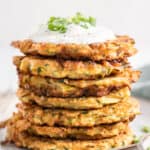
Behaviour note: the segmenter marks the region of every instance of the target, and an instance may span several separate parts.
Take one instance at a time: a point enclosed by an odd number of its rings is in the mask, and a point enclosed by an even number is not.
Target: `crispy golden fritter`
[[[19,82],[20,87],[31,91],[40,96],[44,96],[61,97],[72,97],[91,96],[104,96],[110,93],[111,91],[120,89],[127,86],[130,87],[131,82],[134,82],[138,80],[140,73],[139,71],[126,71],[119,75],[105,78],[101,79],[93,80],[80,80],[60,79],[53,79],[48,77],[32,76],[33,75],[19,73]]]
[[[121,122],[113,124],[107,125],[103,125],[92,127],[65,127],[49,126],[43,125],[45,126],[34,125],[22,117],[20,113],[17,113],[11,117],[9,124],[15,123],[16,128],[21,132],[25,131],[32,135],[46,137],[54,138],[59,139],[74,139],[87,140],[107,138],[119,135],[126,132],[128,128],[128,122]]]
[[[67,138],[72,139],[87,140],[100,139],[107,138],[111,137],[116,136],[122,133],[125,133],[128,127],[126,123],[125,123],[122,122],[111,125],[103,125],[90,128],[83,128],[77,127],[79,128],[73,128],[57,127],[39,126],[36,125],[30,126],[31,127],[27,129],[28,133],[38,136],[48,137],[55,138]]]
[[[55,56],[60,58],[69,59],[89,59],[94,61],[107,60],[118,59],[128,57],[134,55],[137,51],[134,47],[134,43],[135,43],[133,39],[127,36],[117,36],[115,40],[110,40],[103,43],[83,44],[64,44],[44,43],[38,43],[31,40],[17,41],[12,42],[12,46],[16,47],[14,48],[19,48],[21,52],[22,52],[25,54],[35,55],[39,55],[49,57],[53,57]]]
[[[17,94],[17,95],[22,102],[32,104],[36,103],[37,104],[40,106],[50,108],[58,108],[75,109],[96,109],[101,108],[106,105],[113,104],[117,103],[126,99],[130,96],[130,91],[128,87],[127,87],[114,91],[105,96],[99,97],[89,97],[71,98],[65,98],[53,97],[39,96],[29,90],[21,89],[23,88],[18,89]]]
[[[132,118],[140,112],[139,108],[139,104],[135,99],[131,98],[127,100],[119,103],[105,106],[100,109],[92,110],[75,110],[55,109],[45,109],[35,105],[25,104],[19,104],[18,106],[19,110],[23,116],[25,118],[31,122],[32,124],[41,125],[45,125],[52,126],[57,125],[61,126],[74,127],[90,127],[102,124],[109,124],[122,121],[127,121]]]
[[[133,135],[132,131],[128,128],[126,132],[119,135],[111,138],[107,138],[99,140],[71,140],[67,139],[61,140],[54,139],[41,137],[31,135],[26,132],[20,132],[16,126],[14,125],[16,124],[9,124],[7,131],[7,136],[6,141],[8,142],[12,142],[16,144],[16,146],[36,150],[109,150],[113,148],[116,148],[129,145],[133,142]]]
[[[94,79],[103,77],[108,76],[112,74],[116,74],[125,71],[123,70],[129,68],[129,66],[127,62],[118,60],[118,63],[117,60],[114,62],[104,61],[100,63],[98,63],[90,61],[77,61],[65,60],[49,59],[45,59],[37,57],[25,56],[27,57],[19,56],[21,57],[18,56],[14,57],[14,63],[17,67],[18,71],[26,74],[39,75],[39,76],[55,78],[60,78],[79,79]]]

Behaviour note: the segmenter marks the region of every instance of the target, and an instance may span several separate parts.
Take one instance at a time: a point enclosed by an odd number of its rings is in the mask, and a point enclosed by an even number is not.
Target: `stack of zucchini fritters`
[[[13,46],[20,49],[26,56],[18,56],[14,58],[14,63],[17,68],[19,79],[19,88],[17,92],[17,95],[21,102],[17,105],[18,110],[8,122],[7,125],[7,141],[13,142],[18,146],[36,150],[107,150],[129,145],[133,142],[133,134],[128,125],[130,121],[132,121],[139,112],[139,105],[137,101],[130,97],[130,88],[132,83],[138,80],[140,73],[141,72],[132,70],[128,62],[127,58],[135,54],[136,50],[134,47],[134,40],[126,36],[116,36],[115,40],[107,41],[103,43],[89,44],[66,44],[36,43],[31,40],[17,41],[12,43]]]

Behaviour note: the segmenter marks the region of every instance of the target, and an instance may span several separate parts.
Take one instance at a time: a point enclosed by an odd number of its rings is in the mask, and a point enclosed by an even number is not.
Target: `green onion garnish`
[[[48,29],[52,31],[56,31],[60,33],[65,33],[67,31],[69,23],[70,24],[75,24],[80,26],[86,29],[90,27],[88,26],[95,26],[96,24],[96,19],[90,16],[88,17],[83,16],[82,14],[78,12],[79,13],[75,13],[77,14],[71,18],[54,17],[50,17],[49,21],[48,22]]]

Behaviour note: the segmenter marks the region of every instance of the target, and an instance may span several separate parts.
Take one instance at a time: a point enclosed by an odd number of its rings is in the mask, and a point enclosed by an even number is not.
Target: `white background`
[[[45,23],[50,16],[55,15],[59,16],[61,15],[66,16],[70,16],[74,14],[78,11],[84,14],[94,16],[98,19],[101,24],[110,28],[117,34],[127,34],[135,38],[137,44],[136,46],[139,50],[139,54],[138,54],[132,58],[132,62],[133,66],[138,67],[142,66],[150,62],[150,1],[148,0],[0,0],[0,91],[4,91],[9,88],[15,89],[16,85],[16,80],[15,68],[12,64],[12,56],[17,54],[19,52],[9,46],[9,45],[12,40],[25,38],[28,34],[32,32],[40,23]]]

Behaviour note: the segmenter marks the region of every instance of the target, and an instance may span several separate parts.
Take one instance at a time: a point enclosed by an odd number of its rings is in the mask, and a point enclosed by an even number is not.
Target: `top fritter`
[[[87,59],[95,61],[106,60],[120,59],[134,55],[137,51],[134,47],[134,43],[135,43],[133,39],[127,36],[117,36],[111,31],[106,28],[97,25],[94,18],[90,17],[85,17],[78,13],[74,17],[70,18],[51,17],[46,25],[42,25],[37,32],[32,35],[26,40],[20,41],[16,41],[12,42],[12,46],[19,48],[22,53],[26,54],[35,55],[39,55],[47,57],[57,57],[65,59],[79,59],[83,60]]]

